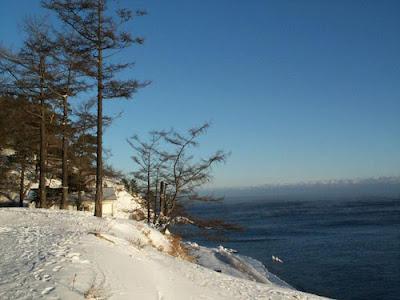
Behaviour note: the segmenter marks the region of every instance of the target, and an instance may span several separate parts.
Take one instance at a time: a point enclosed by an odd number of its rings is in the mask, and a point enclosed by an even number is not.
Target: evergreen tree
[[[77,192],[78,196],[76,205],[79,210],[82,202],[81,195],[85,192],[90,192],[95,181],[96,169],[96,141],[95,130],[97,121],[96,116],[91,113],[91,109],[94,104],[94,101],[89,101],[80,105],[74,114],[76,119],[73,125],[73,131],[71,135],[71,147],[69,147],[70,167],[68,179],[71,191]]]
[[[117,78],[117,74],[121,71],[134,65],[131,63],[116,63],[112,62],[110,57],[112,54],[130,46],[134,43],[139,44],[143,43],[144,39],[140,37],[133,38],[130,33],[122,30],[122,26],[134,17],[146,15],[144,11],[137,11],[134,13],[127,9],[119,9],[115,11],[117,17],[114,17],[114,13],[108,6],[108,0],[44,0],[43,6],[55,12],[61,21],[72,29],[76,33],[79,44],[83,46],[92,65],[86,69],[87,75],[92,77],[96,80],[97,90],[97,144],[96,167],[96,191],[95,216],[102,217],[102,209],[103,161],[102,157],[103,151],[102,145],[103,131],[103,99],[129,98],[136,92],[138,88],[145,86],[147,82],[141,83],[136,80],[121,80]]]
[[[28,111],[33,110],[32,105],[28,99],[18,97],[0,96],[0,136],[1,141],[0,151],[2,154],[0,160],[0,193],[8,198],[12,200],[14,194],[19,194],[19,205],[23,207],[23,202],[29,187],[26,180],[33,180],[35,175],[33,167],[34,163],[34,159],[38,152],[37,146],[38,142],[37,126],[37,122],[33,116]]]
[[[69,98],[77,95],[78,93],[86,91],[90,88],[90,84],[85,79],[86,71],[89,65],[89,61],[88,54],[83,46],[79,44],[79,40],[74,32],[68,31],[58,32],[56,42],[57,50],[54,57],[60,71],[58,76],[57,85],[52,87],[52,89],[61,101],[62,112],[61,135],[61,149],[62,163],[61,168],[62,188],[62,192],[60,204],[60,208],[64,209],[68,199],[68,150],[71,134],[71,130],[69,122],[69,113],[70,109]]]
[[[39,207],[47,207],[46,190],[46,170],[47,148],[47,134],[46,123],[49,117],[48,112],[52,110],[50,100],[54,99],[54,95],[47,83],[53,80],[56,73],[56,68],[57,64],[54,63],[52,52],[55,48],[50,29],[46,23],[35,19],[30,19],[25,24],[25,28],[26,38],[22,47],[17,54],[5,49],[0,49],[0,68],[2,72],[2,93],[15,96],[25,97],[31,100],[34,106],[38,108],[30,112],[38,118],[40,123],[39,170]]]

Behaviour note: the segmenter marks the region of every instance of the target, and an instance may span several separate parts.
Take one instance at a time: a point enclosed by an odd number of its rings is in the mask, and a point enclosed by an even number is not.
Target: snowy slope
[[[166,254],[172,249],[168,238],[144,224],[133,220],[111,219],[99,219],[82,212],[18,208],[2,208],[0,214],[0,299],[168,299],[318,299],[319,297],[278,286],[269,280],[262,283],[234,277],[227,274],[220,273]]]
[[[116,193],[117,200],[116,205],[116,211],[115,216],[118,218],[122,218],[129,219],[132,214],[135,210],[142,210],[144,214],[145,210],[144,207],[143,207],[139,204],[140,198],[138,197],[134,197],[125,190],[125,188],[119,187],[121,188],[117,188]]]
[[[191,254],[197,258],[197,263],[207,268],[226,274],[245,279],[268,284],[274,284],[278,286],[293,289],[291,286],[267,270],[263,264],[257,260],[249,257],[237,254],[235,250],[227,249],[221,246],[217,248],[209,248],[200,246],[196,243],[189,242],[188,244]]]

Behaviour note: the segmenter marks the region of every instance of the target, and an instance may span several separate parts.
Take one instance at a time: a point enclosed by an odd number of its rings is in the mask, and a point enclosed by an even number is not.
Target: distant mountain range
[[[400,198],[400,176],[398,177],[384,177],[361,179],[354,179],[332,180],[290,184],[268,184],[255,186],[232,188],[218,188],[203,190],[207,193],[211,193],[217,196],[234,197],[244,197],[282,198],[313,199],[320,198],[318,199],[351,198],[379,197]]]

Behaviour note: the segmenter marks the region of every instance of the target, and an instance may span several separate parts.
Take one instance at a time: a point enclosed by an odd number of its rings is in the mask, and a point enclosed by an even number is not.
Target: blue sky
[[[110,114],[125,112],[105,133],[105,146],[114,153],[110,160],[114,166],[128,172],[134,168],[125,139],[135,133],[141,135],[152,129],[170,128],[183,129],[209,121],[214,125],[203,140],[201,155],[220,148],[233,152],[226,164],[215,169],[214,186],[243,186],[270,183],[287,183],[331,179],[389,176],[400,176],[400,1],[234,1],[230,0],[176,1],[142,1],[119,0],[120,4],[133,8],[146,8],[150,14],[132,23],[130,29],[146,37],[145,46],[132,48],[121,53],[117,59],[136,60],[136,68],[123,75],[154,82],[139,92],[132,101],[106,102],[105,111]],[[18,46],[21,39],[21,32],[18,25],[26,15],[46,13],[38,7],[40,1],[28,0],[9,1],[2,0],[0,12],[0,40],[1,44]]]

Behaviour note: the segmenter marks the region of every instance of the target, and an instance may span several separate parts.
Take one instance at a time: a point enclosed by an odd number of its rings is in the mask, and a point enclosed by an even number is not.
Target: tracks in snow
[[[67,214],[57,214],[51,211],[39,211],[32,214],[26,209],[6,209],[1,211],[0,224],[0,299],[35,299],[43,296],[50,297],[53,293],[56,300],[59,296],[55,291],[60,290],[61,294],[77,293],[81,295],[82,291],[75,290],[73,279],[70,274],[60,274],[65,265],[72,263],[89,263],[89,261],[80,259],[80,254],[72,251],[73,246],[77,244],[79,240],[85,232],[85,225],[74,220],[74,226],[66,226],[71,224]]]

